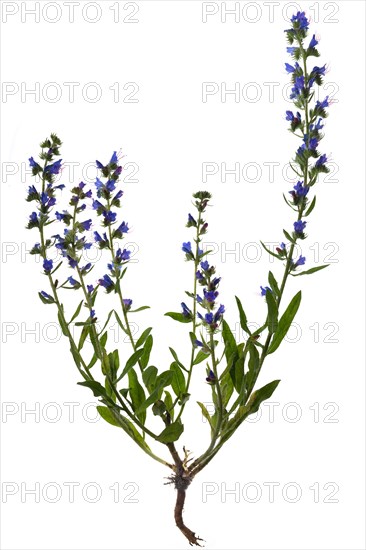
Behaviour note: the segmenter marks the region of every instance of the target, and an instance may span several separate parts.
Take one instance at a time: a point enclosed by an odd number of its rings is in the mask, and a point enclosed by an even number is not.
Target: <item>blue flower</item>
[[[81,271],[82,275],[84,275],[91,269],[92,265],[90,262],[88,263],[82,268],[81,267]]]
[[[318,144],[318,140],[315,138],[311,138],[309,141],[308,145],[308,149],[311,150],[315,150],[317,148]]]
[[[319,168],[323,167],[327,161],[327,157],[326,154],[322,154],[324,155],[321,155],[315,164],[316,167]]]
[[[123,249],[123,251],[120,249],[118,249],[116,255],[116,260],[119,262],[129,261],[130,259],[131,251],[127,250],[128,249]]]
[[[202,342],[196,339],[194,342],[194,346],[198,347],[202,347],[205,345]]]
[[[109,164],[116,164],[118,161],[117,153],[118,152],[114,151],[111,158],[109,162]]]
[[[206,261],[201,262],[201,264],[200,264],[202,269],[205,271],[207,271],[209,268],[209,263],[206,259]]]
[[[97,189],[97,196],[100,197],[101,197],[101,192],[103,188],[103,183],[97,176],[95,183],[95,185]]]
[[[302,181],[298,181],[294,188],[293,188],[296,193],[298,197],[306,196],[309,191],[309,186],[304,186],[304,182]],[[291,194],[293,193],[291,192],[290,192]]]
[[[287,72],[288,73],[290,74],[295,72],[296,68],[291,65],[287,63],[285,63],[285,68]]]
[[[43,263],[43,267],[46,274],[48,274],[52,271],[53,267],[53,262],[52,260],[44,259]]]
[[[30,157],[29,159],[29,163],[31,168],[37,168],[39,167],[40,169],[40,165],[36,162],[35,162],[33,157]]]
[[[307,224],[307,222],[302,220],[297,220],[299,221],[295,221],[293,225],[294,225],[294,229],[297,234],[301,236],[302,235]]]
[[[87,289],[89,294],[91,294],[93,292],[94,288],[94,286],[92,285],[87,285]]]
[[[287,53],[292,54],[290,55],[294,55],[295,52],[297,48],[295,47],[287,47]]]
[[[206,376],[206,381],[210,384],[212,385],[216,383],[217,380],[215,375],[213,371],[211,370],[210,369],[207,378]]]
[[[214,302],[217,297],[219,293],[216,291],[206,291],[204,288],[204,296],[207,302],[212,303]]]
[[[312,73],[323,76],[325,73],[326,69],[326,65],[325,65],[322,67],[314,66],[313,70],[312,68]]]
[[[210,325],[213,324],[214,320],[214,316],[212,312],[205,314],[205,322]]]
[[[292,269],[296,269],[299,266],[301,266],[305,264],[306,260],[306,258],[301,255],[300,255],[296,262],[293,262],[292,260]]]
[[[329,107],[329,103],[328,100],[329,96],[327,96],[323,101],[319,101],[319,100],[316,102],[315,109],[321,110],[325,108]]]
[[[225,308],[224,305],[220,305],[214,316],[214,322],[216,323],[220,320],[222,316],[225,312]]]
[[[45,171],[46,172],[53,175],[57,175],[60,172],[62,159],[59,160],[50,165],[46,166]]]
[[[305,82],[304,76],[300,76],[295,78],[294,86],[291,90],[292,94],[291,92],[290,98],[293,99],[300,95],[303,90],[304,90]]]
[[[103,287],[108,291],[112,290],[114,288],[114,284],[112,280],[109,275],[105,274],[102,278],[98,280],[99,285]]]
[[[203,301],[202,297],[201,296],[197,294],[196,297],[196,301],[201,304]]]
[[[266,286],[267,287],[260,286],[261,292],[261,296],[266,296],[266,292],[268,291],[272,292],[272,289],[270,287]]]
[[[94,210],[103,209],[104,207],[104,205],[99,201],[95,199],[94,199],[92,203],[92,207]]]
[[[309,22],[305,15],[305,12],[302,12],[298,11],[297,14],[292,16],[291,21],[293,23],[293,27],[305,30],[307,30],[309,26]]]
[[[104,217],[104,222],[103,222],[105,226],[110,225],[110,224],[115,222],[117,215],[117,214],[109,210],[104,210],[102,213]]]
[[[195,226],[195,228],[197,224],[196,221],[193,216],[189,213],[188,216],[188,220],[187,225],[190,226]]]
[[[80,224],[84,231],[85,230],[90,230],[92,224],[92,220],[90,219],[85,221],[80,223]]]
[[[45,299],[49,300],[53,300],[52,296],[51,296],[47,293],[45,291],[41,291],[40,293]]]
[[[39,195],[37,190],[34,185],[28,187],[28,194],[27,201],[37,200],[39,199]]]
[[[123,303],[126,310],[127,311],[131,308],[133,301],[132,299],[123,299]]]
[[[182,247],[182,251],[186,253],[186,254],[193,255],[192,252],[191,246],[191,242],[185,242],[187,243],[183,243]]]
[[[121,198],[123,195],[123,191],[121,190],[119,190],[114,197],[113,200],[117,200]]]
[[[200,273],[202,272],[198,270],[196,273],[196,279],[200,281],[203,281],[204,279],[204,277],[202,273]]]
[[[92,309],[90,311],[90,318],[92,318],[92,320],[95,316],[95,311],[96,310]]]
[[[69,275],[68,280],[71,286],[77,286],[79,285],[78,281],[76,281],[71,275],[70,277]]]
[[[192,318],[192,312],[185,303],[182,302],[181,304],[182,310],[183,315],[188,318]]]
[[[315,34],[314,34],[309,44],[309,48],[315,48],[318,43],[318,41],[315,37]]]
[[[78,261],[71,257],[72,256],[67,255],[67,259],[70,267],[72,268],[76,268],[78,264]]]
[[[103,170],[104,168],[103,164],[101,163],[97,160],[96,161],[96,165],[98,169]]]
[[[121,232],[122,233],[127,233],[129,230],[128,225],[127,223],[123,221],[121,225],[118,227],[117,231]]]
[[[115,189],[115,181],[111,180],[108,180],[105,185],[106,190],[109,192],[113,192]]]

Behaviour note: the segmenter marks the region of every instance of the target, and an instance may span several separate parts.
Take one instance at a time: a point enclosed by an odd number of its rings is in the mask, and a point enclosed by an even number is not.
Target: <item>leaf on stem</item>
[[[277,330],[270,345],[267,353],[269,354],[274,352],[279,346],[286,335],[297,312],[300,305],[301,299],[301,291],[299,291],[293,298],[285,311],[279,321]]]

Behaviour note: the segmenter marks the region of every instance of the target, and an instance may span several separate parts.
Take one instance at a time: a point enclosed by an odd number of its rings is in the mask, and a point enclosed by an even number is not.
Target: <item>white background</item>
[[[83,408],[94,399],[89,391],[75,384],[80,380],[64,339],[55,331],[55,310],[40,303],[36,291],[46,289],[39,264],[24,252],[35,242],[37,233],[24,230],[31,206],[24,201],[27,185],[32,183],[26,160],[38,154],[38,143],[54,130],[63,139],[62,159],[77,163],[73,179],[68,168],[63,171],[62,183],[88,181],[84,166],[97,158],[107,163],[113,150],[122,148],[126,162],[138,164],[135,182],[125,181],[122,217],[133,227],[127,241],[139,247],[125,281],[125,297],[132,297],[136,305],[150,304],[153,309],[135,316],[139,331],[154,324],[153,362],[162,370],[169,367],[169,344],[188,360],[187,328],[163,317],[164,311],[177,310],[191,284],[191,264],[184,264],[181,243],[193,236],[184,226],[192,192],[204,188],[213,193],[207,240],[216,248],[212,260],[222,278],[221,295],[230,324],[238,323],[233,295],[240,295],[251,322],[262,322],[266,309],[258,290],[270,267],[279,279],[282,269],[258,249],[259,239],[274,243],[282,240],[282,228],[292,229],[293,216],[280,195],[292,188],[283,169],[299,143],[288,131],[283,111],[291,107],[285,96],[286,22],[296,8],[294,2],[238,2],[239,21],[232,15],[222,22],[225,6],[202,23],[202,2],[154,1],[139,1],[134,23],[122,20],[136,9],[120,1],[119,21],[114,22],[117,2],[77,3],[72,23],[66,3],[38,2],[39,22],[25,10],[35,7],[35,2],[2,2],[2,308],[3,350],[2,373],[2,488],[20,488],[2,504],[2,548],[10,550],[51,549],[178,549],[188,547],[173,522],[174,490],[162,483],[169,472],[141,452],[123,433],[101,421],[90,422],[94,410]],[[309,267],[330,259],[332,265],[317,275],[289,280],[284,305],[301,287],[304,300],[287,342],[264,365],[260,385],[281,377],[281,384],[271,399],[274,409],[273,422],[265,405],[257,422],[246,422],[209,466],[195,480],[187,495],[185,522],[206,540],[207,549],[364,549],[364,362],[363,358],[364,238],[364,2],[301,2],[312,19],[311,31],[320,35],[321,63],[330,66],[326,79],[333,100],[320,149],[332,158],[332,174],[316,186],[318,204],[308,222],[308,238],[301,249]],[[208,442],[208,426],[202,422],[196,400],[211,401],[203,365],[196,367],[184,434],[179,442],[198,456]],[[219,173],[202,182],[203,162],[232,165],[239,162],[245,173],[237,183],[231,174],[224,183]],[[225,83],[230,90],[238,81],[242,97],[213,95],[202,101],[203,82]],[[126,360],[130,354],[129,346],[111,330],[112,342]],[[98,484],[102,496],[97,503],[86,502],[96,493],[81,494],[87,483]],[[98,316],[112,307],[114,296],[99,297]],[[135,104],[123,100],[132,89],[122,90],[125,83],[138,84]],[[32,495],[22,495],[21,483],[27,490],[40,483],[40,503]],[[91,283],[107,271],[104,258],[95,266]],[[42,495],[47,482],[60,489],[60,499],[53,504],[54,488]],[[93,103],[91,81],[98,85],[102,97]],[[120,502],[114,503],[111,485],[120,484]],[[74,503],[69,502],[68,482],[76,482]],[[298,502],[288,502],[295,494],[288,482],[302,490]],[[72,102],[66,82],[79,83]],[[135,485],[139,485],[135,504],[126,499]],[[119,82],[120,98],[116,103],[110,87]],[[269,497],[269,482],[277,483],[272,503]],[[225,496],[223,488],[232,489],[236,486],[240,494]],[[24,92],[39,85],[39,98]],[[218,492],[204,499],[206,485]],[[315,502],[312,487],[319,487],[319,502]],[[39,407],[39,414],[25,414],[26,410]],[[272,179],[267,163],[276,163]],[[64,303],[69,304],[75,295],[66,294]],[[262,491],[255,503],[255,486]],[[55,91],[62,95],[53,101]]]

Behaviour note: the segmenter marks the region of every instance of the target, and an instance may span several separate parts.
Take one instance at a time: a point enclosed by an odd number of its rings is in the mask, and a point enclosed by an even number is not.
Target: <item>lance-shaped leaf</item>
[[[152,335],[149,335],[146,340],[143,348],[143,352],[140,360],[140,364],[143,370],[147,366],[149,361],[151,352],[153,345],[153,339]]]
[[[301,299],[301,291],[299,291],[293,298],[285,311],[279,321],[277,330],[270,345],[267,353],[269,354],[274,352],[279,346],[286,335],[297,312],[300,305]]]
[[[283,232],[285,236],[292,244],[296,244],[296,240],[285,230],[283,230]]]
[[[120,427],[146,452],[151,455],[151,450],[141,435],[130,421],[119,413],[118,412],[107,407],[98,406],[97,409],[100,415],[105,421],[114,426]]]
[[[278,310],[277,305],[275,299],[271,290],[266,290],[266,299],[268,311],[267,321],[268,331],[270,335],[276,332],[278,325]]]
[[[108,397],[106,390],[98,381],[92,380],[88,380],[86,381],[76,383],[79,385],[87,387],[91,389],[95,397],[99,397],[100,396],[104,397]]]
[[[272,272],[270,271],[269,270],[268,276],[268,280],[270,288],[271,288],[276,296],[279,296],[280,292],[280,290],[277,282]]]
[[[258,411],[261,403],[266,399],[270,398],[281,380],[276,380],[255,391],[252,395],[247,404],[239,407],[235,415],[227,424],[222,433],[220,443],[227,441],[246,418],[248,416]]]
[[[266,246],[261,240],[260,242],[262,246],[266,251],[268,253],[274,257],[278,259],[283,259],[279,255],[273,252],[267,247]]]
[[[237,347],[236,343],[235,338],[228,324],[225,320],[223,320],[222,325],[222,334],[225,345],[225,355],[228,362],[231,358],[233,354],[237,355]]]
[[[158,369],[154,366],[151,365],[143,371],[142,376],[143,381],[146,388],[148,389],[149,393],[152,393],[155,387],[157,377]]]
[[[236,295],[235,297],[236,301],[239,312],[240,322],[241,327],[247,334],[251,335],[251,333],[248,327],[247,322],[247,318],[243,308],[242,304],[240,300]]]
[[[129,391],[134,412],[139,408],[139,407],[146,399],[145,393],[143,388],[139,382],[137,375],[134,369],[131,369],[128,374],[129,384]],[[137,415],[137,416],[141,423],[145,425],[146,415],[146,410]]]
[[[156,378],[155,387],[149,397],[140,405],[136,411],[136,414],[140,414],[141,412],[145,410],[152,404],[156,401],[160,399],[164,387],[165,387],[170,385],[174,374],[170,371],[165,371]]]
[[[65,336],[68,336],[69,332],[68,331],[68,327],[66,321],[64,320],[63,313],[62,315],[60,311],[58,311],[58,320],[61,327],[62,331]]]
[[[172,371],[173,375],[171,383],[172,388],[177,397],[181,395],[181,394],[185,392],[186,385],[185,382],[185,378],[179,366],[176,362],[173,362],[170,367],[171,372]]]
[[[142,356],[144,352],[144,349],[140,349],[135,352],[132,355],[128,360],[122,372],[117,381],[120,381],[136,364]]]
[[[202,350],[200,350],[197,354],[192,364],[194,366],[199,364],[208,358],[208,354],[206,353]]]
[[[212,430],[214,429],[211,417],[206,407],[203,403],[199,402],[197,402],[202,412],[203,417],[208,421]]]
[[[39,297],[44,304],[54,304],[55,302],[54,298],[52,296],[48,295],[47,295],[48,297],[43,296],[40,291],[39,294],[38,292]]]
[[[182,434],[184,430],[184,425],[179,422],[173,422],[173,423],[167,426],[161,433],[158,437],[158,440],[163,443],[168,443],[172,442],[177,441]]]
[[[315,206],[316,202],[316,196],[314,196],[308,208],[304,214],[303,215],[303,216],[307,216],[311,213]]]
[[[321,270],[329,266],[331,264],[327,264],[320,266],[312,268],[311,268],[308,270],[298,273],[295,274],[291,273],[291,275],[295,277],[305,275],[311,274]]]
[[[145,329],[141,335],[138,339],[136,343],[136,348],[138,348],[143,345],[150,333],[152,329],[152,327],[148,327],[150,328]]]
[[[166,312],[165,315],[179,322],[184,323],[191,323],[192,321],[192,319],[186,316],[182,313],[176,312]]]
[[[79,304],[69,323],[69,324],[73,322],[78,316],[80,313],[83,302],[83,299]]]

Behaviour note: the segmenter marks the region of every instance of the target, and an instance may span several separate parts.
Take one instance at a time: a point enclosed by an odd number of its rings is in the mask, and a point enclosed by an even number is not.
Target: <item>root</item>
[[[174,483],[177,493],[176,506],[175,504],[174,514],[175,522],[177,526],[183,534],[188,540],[191,546],[197,546],[202,547],[203,545],[199,543],[204,541],[194,532],[185,525],[183,519],[183,511],[186,495],[186,491],[188,487],[192,480],[191,478],[177,475],[170,476],[170,483]]]

